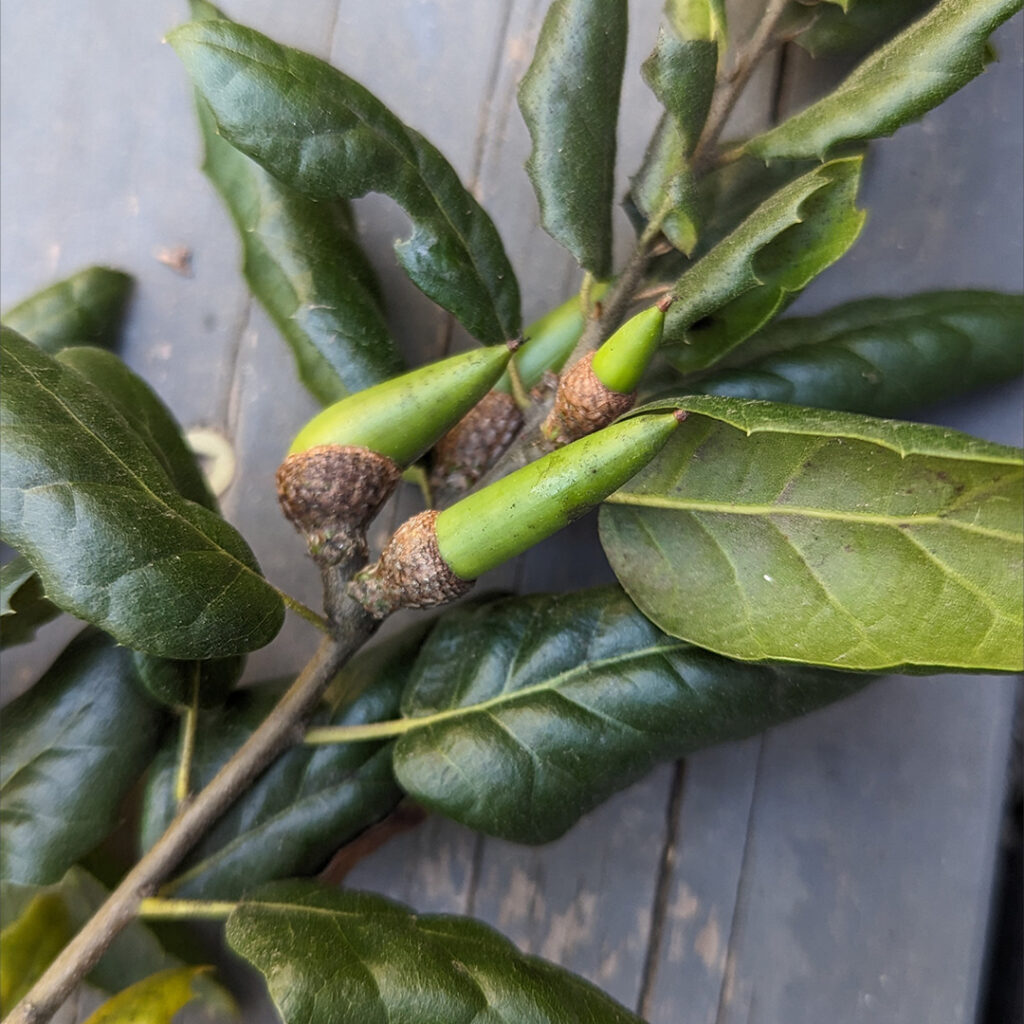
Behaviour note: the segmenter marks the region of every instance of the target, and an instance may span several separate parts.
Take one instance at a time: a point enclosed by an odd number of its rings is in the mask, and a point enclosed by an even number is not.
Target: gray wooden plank
[[[504,929],[523,946],[575,968],[630,1004],[639,1000],[658,871],[667,840],[675,857],[661,948],[654,950],[647,1004],[654,1022],[715,1020],[762,1020],[819,1019],[836,991],[851,992],[909,1020],[928,982],[969,1006],[991,872],[991,821],[1000,791],[1007,681],[946,681],[886,683],[885,701],[868,694],[774,734],[759,740],[702,754],[688,763],[676,836],[664,835],[671,772],[667,766],[599,810],[559,843],[528,850],[480,838],[438,819],[386,846],[350,876],[350,883],[378,889],[427,911],[472,912]],[[117,262],[141,275],[126,354],[188,424],[213,425],[235,441],[241,472],[225,503],[274,581],[314,605],[319,585],[297,537],[279,517],[271,494],[280,448],[313,410],[275,330],[244,294],[233,230],[198,168],[198,148],[184,76],[170,51],[155,41],[181,17],[177,4],[82,4],[73,10],[52,0],[4,13],[4,172],[0,193],[7,216],[0,279],[4,304],[87,261]],[[295,9],[266,0],[231,7],[227,11],[285,41],[327,56],[375,90],[441,147],[493,214],[519,272],[528,319],[563,299],[577,284],[571,261],[541,230],[532,191],[521,169],[529,144],[513,100],[545,7],[543,0],[467,5],[448,0],[380,5],[322,0]],[[1012,28],[1003,32],[1004,63],[946,106],[950,120],[913,126],[878,151],[866,192],[874,213],[859,249],[801,300],[808,311],[869,290],[890,293],[938,284],[1020,284],[1019,254],[987,242],[1019,224],[1019,86]],[[392,303],[391,324],[405,352],[419,361],[466,341],[409,283],[394,264],[390,243],[407,231],[403,216],[388,202],[370,197],[356,209]],[[589,523],[482,584],[555,590],[602,578],[607,571]],[[637,160],[654,106],[635,69],[649,46],[658,5],[636,3],[620,139],[620,190]],[[250,678],[294,671],[315,639],[305,624],[291,620],[277,646],[250,659]],[[773,97],[774,70],[756,79],[730,130],[741,134],[763,116]],[[980,433],[1020,439],[1007,395],[997,424],[977,419],[977,404],[941,412],[944,423],[966,416]],[[194,249],[194,277],[181,279],[153,259],[153,250],[177,243]],[[60,637],[49,644],[4,660],[5,673],[23,682],[49,658]],[[973,149],[978,193],[954,210],[948,196],[966,186],[953,155]],[[419,505],[408,490],[381,521],[375,540]],[[883,949],[895,967],[884,985],[876,977],[886,927],[895,935]],[[928,964],[929,935],[954,930]],[[818,1008],[819,1017],[799,1017],[800,1005]],[[976,110],[992,111],[994,120],[980,125]],[[918,826],[932,843],[914,844]],[[959,138],[958,123],[980,134]],[[894,777],[901,788],[881,801]],[[913,212],[920,199],[932,216]]]
[[[603,804],[560,839],[543,847],[527,848],[495,840],[486,840],[473,913],[502,931],[525,951],[541,955],[585,977],[628,1006],[637,1004],[647,951],[659,860],[665,839],[666,810],[673,768],[664,764],[641,782]]]
[[[860,1022],[970,1021],[974,1020],[1005,786],[1009,736],[1015,692],[1013,679],[954,677],[886,680],[850,701],[771,734],[765,740],[718,1022],[811,1024],[826,1019]]]

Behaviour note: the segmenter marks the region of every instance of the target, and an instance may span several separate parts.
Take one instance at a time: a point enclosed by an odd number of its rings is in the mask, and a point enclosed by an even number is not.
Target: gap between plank
[[[637,1014],[645,1020],[650,1013],[659,960],[663,943],[666,916],[676,863],[676,858],[683,792],[686,774],[685,761],[681,759],[675,763],[666,814],[666,831],[657,874],[649,938],[642,971],[640,989],[637,1004]]]

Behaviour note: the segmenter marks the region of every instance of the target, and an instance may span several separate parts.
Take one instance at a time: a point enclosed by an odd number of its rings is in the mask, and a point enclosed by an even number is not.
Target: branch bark
[[[155,894],[159,886],[218,818],[283,750],[302,739],[304,726],[336,672],[375,631],[379,623],[351,598],[340,610],[340,621],[333,622],[333,637],[323,639],[316,653],[262,724],[193,800],[186,802],[161,839],[144,855],[80,932],[70,942],[7,1018],[6,1024],[36,1024],[50,1019],[125,926],[137,916],[142,900]]]

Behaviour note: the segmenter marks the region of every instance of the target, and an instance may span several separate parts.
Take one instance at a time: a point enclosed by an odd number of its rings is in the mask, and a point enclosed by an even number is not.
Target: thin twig
[[[716,89],[704,127],[691,157],[692,164],[697,171],[705,170],[713,160],[713,150],[739,98],[760,61],[775,41],[775,34],[779,23],[786,12],[790,0],[770,0],[754,34],[744,48],[738,55],[734,69],[720,88]]]
[[[379,623],[351,598],[343,610],[343,622],[335,624],[334,639],[324,639],[311,660],[265,720],[200,793],[182,809],[160,839],[132,869],[82,930],[73,938],[10,1015],[6,1024],[37,1024],[50,1018],[118,935],[138,913],[141,900],[151,895],[209,828],[283,750],[301,738],[301,729],[340,667],[374,633]]]

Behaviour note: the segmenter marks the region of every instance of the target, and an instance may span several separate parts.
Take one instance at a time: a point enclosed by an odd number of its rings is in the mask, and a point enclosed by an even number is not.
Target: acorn
[[[467,490],[499,459],[523,426],[523,415],[513,395],[510,377],[506,370],[489,393],[438,441],[432,454],[430,488],[432,493],[443,496]],[[538,385],[546,373],[560,371],[583,331],[584,319],[578,296],[573,297],[528,326],[524,331],[525,343],[512,358],[523,388],[528,391]],[[591,290],[592,299],[598,300],[609,287],[606,283],[597,283]]]
[[[473,350],[420,368],[340,400],[312,418],[298,434],[277,473],[278,496],[285,515],[305,537],[311,554],[323,567],[366,554],[365,528],[398,484],[403,469],[417,459],[489,391],[506,366],[518,343],[512,342],[507,345]]]
[[[408,520],[396,532],[376,564],[356,575],[348,590],[374,617],[383,618],[399,608],[424,608],[448,602],[468,591],[477,577],[521,553],[575,520],[626,482],[658,453],[686,414],[680,411],[634,416],[559,449],[468,496],[442,512],[430,510]]]
[[[546,438],[559,445],[568,443],[602,428],[629,410],[635,402],[637,386],[661,341],[666,312],[673,299],[667,295],[656,305],[639,313],[624,324],[594,353],[589,353],[572,366],[561,378],[553,407],[541,428]]]

